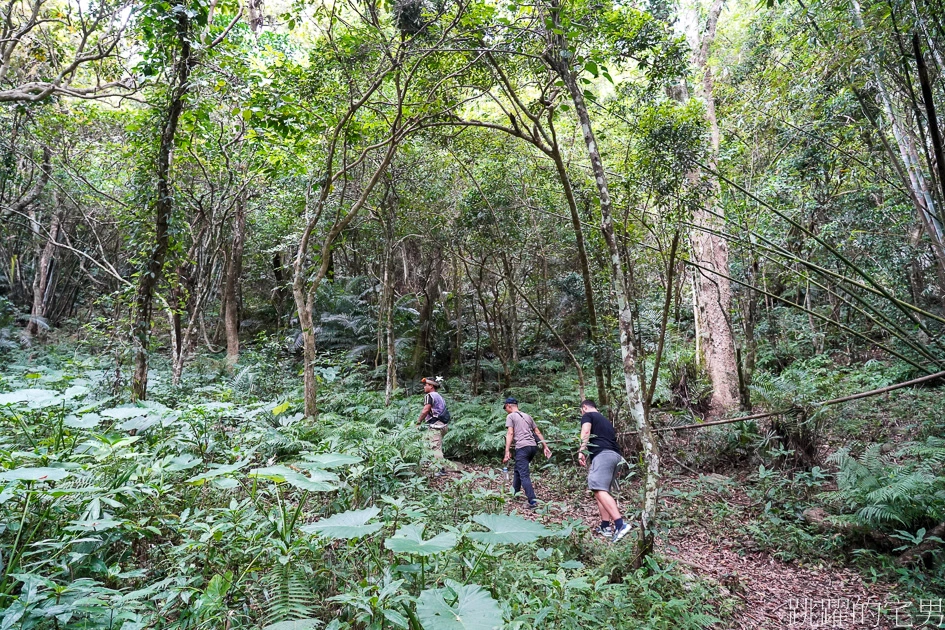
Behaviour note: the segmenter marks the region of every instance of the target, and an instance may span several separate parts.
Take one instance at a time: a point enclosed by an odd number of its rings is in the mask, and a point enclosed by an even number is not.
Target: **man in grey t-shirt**
[[[531,482],[529,466],[537,451],[537,445],[539,441],[543,444],[545,458],[550,458],[552,454],[543,436],[530,415],[518,411],[518,401],[514,398],[507,398],[503,404],[503,409],[507,412],[506,425],[508,429],[506,436],[506,446],[503,464],[511,458],[510,451],[513,441],[515,445],[515,464],[512,491],[516,493],[523,488],[531,509],[537,506],[536,496]]]

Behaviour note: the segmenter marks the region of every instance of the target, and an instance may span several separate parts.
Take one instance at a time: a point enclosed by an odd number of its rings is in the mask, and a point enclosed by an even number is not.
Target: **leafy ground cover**
[[[717,589],[656,556],[640,571],[628,571],[630,546],[613,547],[591,539],[586,514],[570,513],[551,500],[533,520],[523,517],[495,471],[473,468],[448,479],[431,478],[422,436],[413,426],[417,401],[403,397],[385,409],[381,395],[366,389],[356,366],[324,364],[320,369],[322,414],[315,420],[302,418],[294,368],[261,350],[256,370],[228,373],[207,356],[180,387],[170,387],[160,375],[151,400],[134,405],[119,403],[111,360],[60,349],[38,355],[7,354],[0,384],[0,540],[2,556],[0,628],[332,628],[571,628],[591,622],[617,627],[699,628],[722,622],[726,612]],[[459,422],[447,446],[453,455],[469,444],[471,461],[501,448],[497,406],[457,391],[456,416],[470,419],[464,429]],[[539,473],[548,489],[586,504],[574,481],[576,471],[568,464]],[[554,410],[562,401],[546,393],[550,436],[560,441],[577,432],[571,420],[559,425]]]

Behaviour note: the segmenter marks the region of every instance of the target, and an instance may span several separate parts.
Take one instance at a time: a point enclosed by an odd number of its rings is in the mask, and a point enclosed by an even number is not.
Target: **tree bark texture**
[[[139,275],[135,299],[135,307],[132,333],[135,350],[134,369],[132,384],[132,400],[145,400],[147,395],[149,350],[154,294],[170,244],[169,224],[174,202],[170,182],[171,158],[179,120],[183,109],[185,97],[189,90],[189,77],[192,64],[192,51],[190,41],[190,17],[180,3],[174,3],[177,22],[177,35],[180,47],[179,56],[174,68],[174,81],[161,135],[157,158],[157,197],[154,204],[154,217],[155,225],[154,244],[144,268]]]
[[[552,158],[568,204],[580,264],[588,316],[588,341],[593,350],[594,360],[594,369],[597,392],[598,402],[602,407],[608,405],[608,398],[604,375],[603,362],[598,344],[599,328],[595,303],[592,280],[584,238],[583,229],[570,179],[567,173],[563,159],[556,143],[553,148]]]
[[[728,242],[718,234],[724,231],[724,209],[716,203],[720,192],[717,178],[712,178],[710,193],[702,206],[697,207],[692,215],[695,228],[690,237],[693,258],[698,265],[694,275],[694,298],[700,324],[698,344],[713,390],[710,406],[713,415],[721,415],[739,405],[738,368],[733,327],[731,321],[732,297],[729,268]],[[720,143],[720,134],[716,115],[712,71],[707,62],[709,50],[714,40],[719,16],[724,0],[715,0],[710,8],[706,25],[700,38],[698,24],[698,15],[695,9],[685,12],[687,37],[694,52],[692,61],[702,74],[701,84],[696,84],[696,95],[704,100],[711,133],[711,151],[709,157],[709,167],[714,169],[717,162]],[[688,99],[688,89],[682,88],[677,93],[681,100]],[[702,176],[697,170],[689,174],[692,181],[699,181]]]
[[[230,366],[234,366],[238,363],[240,350],[239,331],[240,314],[239,309],[239,285],[242,272],[242,262],[246,228],[247,192],[245,187],[240,193],[235,209],[233,235],[227,263],[224,291],[225,311],[225,325],[227,345],[226,361]]]
[[[29,322],[26,329],[30,335],[37,335],[48,327],[46,320],[46,309],[52,269],[57,240],[61,224],[61,218],[58,207],[54,207],[54,211],[44,244],[41,248],[37,240],[37,249],[35,261],[35,269],[32,287],[32,304]],[[37,229],[35,236],[40,236]]]

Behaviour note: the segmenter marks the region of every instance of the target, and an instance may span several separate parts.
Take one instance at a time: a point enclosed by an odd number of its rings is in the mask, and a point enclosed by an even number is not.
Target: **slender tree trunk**
[[[598,344],[599,328],[591,275],[581,221],[570,180],[566,170],[564,162],[556,144],[551,155],[558,176],[564,190],[571,217],[581,271],[588,315],[588,341],[593,351],[595,380],[597,389],[598,403],[602,406],[608,406],[608,398],[604,375],[604,364]]]
[[[154,205],[155,235],[154,244],[145,267],[139,276],[135,299],[135,311],[132,332],[135,349],[135,366],[132,384],[132,400],[144,400],[147,395],[149,350],[154,292],[161,274],[170,242],[169,224],[173,206],[173,194],[170,183],[171,158],[179,119],[184,105],[184,99],[189,89],[189,78],[192,62],[192,54],[190,42],[190,16],[177,1],[172,6],[177,9],[174,14],[177,18],[177,35],[180,46],[179,56],[174,68],[174,82],[158,149],[156,199]]]
[[[242,271],[242,263],[245,235],[247,192],[245,187],[241,192],[236,204],[232,242],[227,263],[224,292],[225,312],[225,325],[227,345],[227,363],[231,366],[238,364],[240,347],[239,334],[239,312],[238,289]]]
[[[889,151],[897,171],[910,193],[910,197],[917,211],[919,222],[931,242],[937,265],[937,276],[942,299],[945,300],[945,237],[943,233],[942,216],[936,208],[927,179],[921,168],[917,150],[915,146],[915,140],[896,109],[883,77],[880,67],[874,56],[873,47],[863,21],[859,0],[851,0],[854,22],[862,34],[870,68],[874,78],[880,101],[899,153],[900,163],[884,139],[884,144]],[[877,129],[878,133],[884,138],[882,129]]]
[[[659,451],[643,404],[641,387],[638,373],[632,317],[632,306],[628,292],[619,249],[613,225],[613,209],[606,175],[582,91],[566,59],[561,58],[560,51],[568,50],[562,36],[551,36],[550,53],[545,57],[564,83],[570,95],[578,117],[598,191],[602,218],[601,230],[610,253],[611,274],[617,298],[621,353],[628,407],[636,424],[642,446],[646,472],[644,484],[644,505],[640,515],[641,536],[638,542],[637,563],[653,550],[654,532],[659,496]],[[554,3],[552,15],[556,28],[560,29],[560,9]]]
[[[453,264],[453,280],[454,314],[455,338],[451,361],[452,365],[458,366],[462,374],[462,358],[463,332],[463,294],[458,261],[454,259]]]
[[[385,324],[386,338],[386,357],[387,361],[386,370],[385,399],[385,405],[389,406],[394,392],[398,386],[397,381],[396,354],[396,342],[393,321],[394,303],[392,286],[389,290],[389,296],[386,305],[386,320]]]
[[[26,329],[30,335],[36,335],[46,328],[46,318],[47,290],[50,285],[52,267],[61,221],[58,205],[54,203],[53,214],[44,246],[40,248],[38,240],[35,262],[35,269],[32,287],[33,292],[30,319]],[[40,236],[38,228],[34,228],[35,238]],[[38,226],[35,220],[30,221]]]

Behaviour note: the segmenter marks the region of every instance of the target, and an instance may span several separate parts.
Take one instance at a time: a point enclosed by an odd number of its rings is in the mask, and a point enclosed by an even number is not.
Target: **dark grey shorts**
[[[623,461],[623,457],[615,451],[609,450],[603,450],[592,458],[588,473],[588,488],[592,491],[603,491],[610,492],[611,486],[615,477],[618,465]]]

